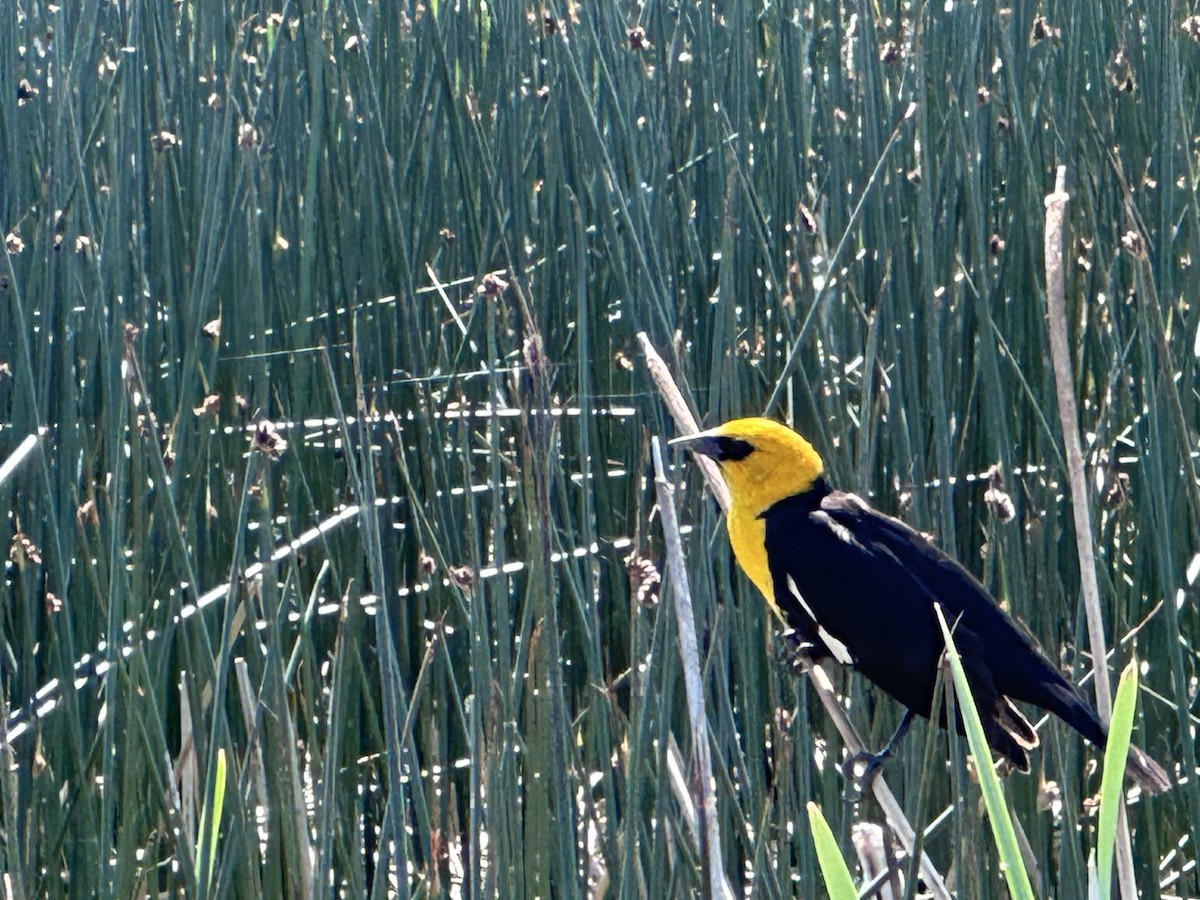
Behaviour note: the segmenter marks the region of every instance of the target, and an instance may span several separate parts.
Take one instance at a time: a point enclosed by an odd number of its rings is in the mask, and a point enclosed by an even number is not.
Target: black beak
[[[707,456],[719,462],[738,461],[746,458],[755,448],[748,442],[732,436],[716,434],[711,431],[706,431],[670,440],[669,445],[679,446],[701,455]]]

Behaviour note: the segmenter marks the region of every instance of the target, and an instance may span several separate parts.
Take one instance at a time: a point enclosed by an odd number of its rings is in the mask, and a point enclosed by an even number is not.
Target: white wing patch
[[[816,624],[819,636],[829,649],[834,657],[842,664],[850,666],[854,665],[855,661],[847,646],[828,632],[820,623],[811,608],[801,594],[792,576],[788,574],[787,579],[787,585],[790,592],[799,603],[803,609]]]
[[[826,526],[834,535],[846,543],[855,546],[862,546],[849,528],[836,521],[827,513],[823,511],[819,511],[812,514],[812,518]],[[850,498],[854,495],[848,495]],[[856,500],[860,498],[854,497]]]

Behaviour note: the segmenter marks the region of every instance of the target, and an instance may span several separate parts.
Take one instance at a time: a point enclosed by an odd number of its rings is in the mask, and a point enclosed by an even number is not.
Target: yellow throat
[[[726,516],[731,545],[739,564],[779,616],[765,548],[765,521],[759,516],[779,501],[811,489],[825,469],[821,457],[807,440],[786,426],[766,418],[744,418],[731,421],[683,440],[700,452],[717,460],[730,492],[731,505]]]

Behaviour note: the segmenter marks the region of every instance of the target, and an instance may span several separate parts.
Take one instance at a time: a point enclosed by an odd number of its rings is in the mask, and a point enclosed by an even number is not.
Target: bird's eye
[[[720,461],[742,461],[754,451],[753,445],[746,441],[737,438],[725,436],[717,436],[715,440],[717,452],[713,457]]]

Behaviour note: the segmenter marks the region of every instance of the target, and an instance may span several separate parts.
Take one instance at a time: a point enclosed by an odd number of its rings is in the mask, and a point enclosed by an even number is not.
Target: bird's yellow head
[[[712,429],[672,441],[718,461],[735,507],[756,516],[779,501],[812,488],[825,469],[822,459],[807,440],[786,426],[768,419],[755,417],[732,420]]]

